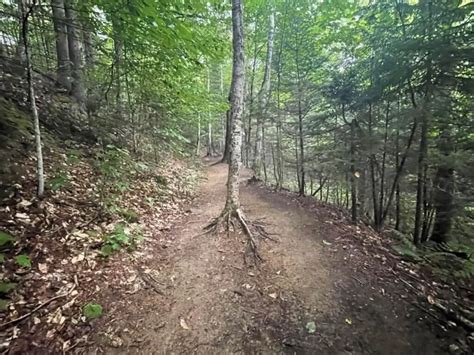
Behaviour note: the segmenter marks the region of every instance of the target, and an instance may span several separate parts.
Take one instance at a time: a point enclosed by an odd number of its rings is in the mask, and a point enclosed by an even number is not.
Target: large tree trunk
[[[453,218],[455,214],[454,193],[454,170],[450,161],[449,157],[453,150],[452,142],[450,136],[449,131],[445,131],[438,144],[438,148],[443,155],[443,159],[437,170],[434,183],[434,199],[435,218],[431,240],[440,243],[449,241],[449,233],[451,229]]]
[[[232,0],[232,7],[233,48],[233,64],[231,94],[231,110],[230,114],[231,128],[231,135],[230,158],[227,186],[227,194],[225,210],[230,211],[236,211],[240,209],[239,188],[239,174],[241,162],[242,126],[242,117],[244,101],[245,68],[244,49],[243,26],[243,12],[241,0]]]
[[[69,55],[68,38],[65,9],[64,0],[52,0],[51,3],[53,17],[53,21],[56,40],[57,66],[57,80],[61,85],[71,91],[70,62]]]
[[[263,130],[264,118],[268,104],[271,84],[271,68],[273,53],[273,49],[275,25],[275,18],[273,10],[269,18],[269,25],[266,60],[264,76],[261,88],[258,95],[258,108],[257,117],[256,136],[254,154],[255,154],[253,168],[256,178],[261,176],[263,153]]]
[[[65,5],[65,12],[67,20],[67,34],[68,40],[69,56],[72,66],[71,72],[72,76],[72,94],[81,105],[85,104],[86,94],[83,79],[83,58],[80,25],[76,13],[77,2],[74,0],[66,0]]]

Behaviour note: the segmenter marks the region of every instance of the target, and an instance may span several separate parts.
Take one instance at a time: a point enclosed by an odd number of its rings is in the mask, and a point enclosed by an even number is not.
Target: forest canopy
[[[244,3],[245,71],[245,103],[243,117],[242,160],[257,178],[280,189],[284,188],[315,197],[323,203],[339,205],[350,210],[353,222],[370,223],[378,230],[390,227],[410,236],[417,245],[428,240],[439,242],[472,240],[472,158],[473,136],[472,27],[473,1],[390,0],[370,1],[254,1]],[[1,52],[4,57],[25,59],[25,43],[34,70],[55,78],[58,85],[74,97],[87,117],[86,126],[101,143],[126,147],[137,156],[158,157],[164,150],[186,155],[224,153],[230,118],[227,114],[232,64],[230,40],[231,5],[225,1],[157,1],[63,0],[41,1],[18,0],[1,2]]]

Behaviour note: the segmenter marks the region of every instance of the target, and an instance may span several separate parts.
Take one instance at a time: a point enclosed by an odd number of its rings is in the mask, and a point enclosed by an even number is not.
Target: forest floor
[[[244,263],[243,252],[245,248],[243,235],[235,234],[214,236],[203,233],[203,228],[220,213],[225,201],[227,165],[213,165],[208,162],[207,177],[202,183],[197,197],[188,208],[188,213],[175,223],[163,238],[148,243],[141,251],[142,258],[121,266],[124,279],[132,271],[128,286],[118,285],[109,287],[102,302],[107,312],[93,324],[94,340],[85,351],[89,353],[188,354],[234,353],[427,354],[445,354],[449,345],[437,321],[416,305],[419,295],[411,289],[417,275],[385,248],[370,229],[349,225],[342,212],[318,204],[313,198],[300,198],[289,192],[278,193],[257,183],[248,183],[249,172],[242,172],[241,196],[243,208],[249,219],[263,221],[275,240],[262,241],[259,246],[264,262],[258,267],[248,268]]]

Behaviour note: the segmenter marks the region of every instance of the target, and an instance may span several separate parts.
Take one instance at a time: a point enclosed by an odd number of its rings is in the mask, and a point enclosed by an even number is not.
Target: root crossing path
[[[129,262],[137,271],[128,285],[111,289],[104,316],[94,325],[96,336],[91,352],[146,354],[276,354],[445,354],[441,340],[435,336],[436,326],[416,307],[393,273],[392,266],[352,235],[364,232],[347,225],[341,213],[299,198],[289,193],[276,193],[257,184],[247,184],[247,172],[243,172],[241,194],[243,209],[250,220],[263,222],[276,241],[260,241],[259,251],[264,261],[258,268],[249,268],[244,263],[245,238],[234,233],[217,236],[203,234],[203,228],[220,213],[225,201],[227,165],[207,166],[207,178],[202,183],[199,194],[185,216],[166,234],[147,246],[140,256]]]

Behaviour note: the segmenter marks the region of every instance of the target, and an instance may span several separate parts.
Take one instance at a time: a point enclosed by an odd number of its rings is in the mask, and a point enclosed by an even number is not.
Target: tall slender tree
[[[267,51],[266,55],[264,75],[261,87],[257,97],[257,101],[258,109],[256,119],[256,129],[253,170],[255,175],[259,178],[261,174],[262,166],[262,162],[265,158],[263,155],[264,122],[270,95],[271,83],[271,69],[273,54],[273,49],[275,26],[275,18],[274,11],[272,8],[268,23],[268,28]]]
[[[240,200],[239,175],[241,165],[242,149],[242,122],[244,102],[245,78],[244,34],[243,17],[243,5],[241,0],[232,0],[232,31],[233,57],[232,78],[230,94],[230,115],[231,127],[230,134],[231,138],[230,153],[230,159],[228,167],[228,172],[226,202],[223,210],[220,215],[210,224],[205,229],[211,232],[219,232],[223,226],[225,230],[229,231],[232,226],[237,225],[241,227],[247,237],[249,249],[256,261],[261,260],[257,248],[257,242],[252,232],[244,214],[241,208]]]

